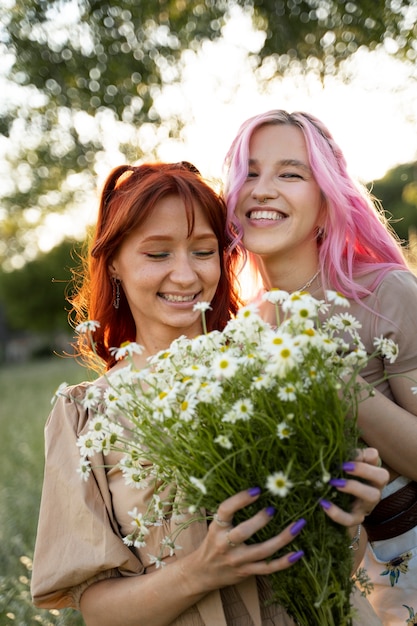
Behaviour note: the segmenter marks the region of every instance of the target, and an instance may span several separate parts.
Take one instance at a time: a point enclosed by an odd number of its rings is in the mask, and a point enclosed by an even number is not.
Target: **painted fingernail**
[[[261,494],[261,488],[259,487],[252,487],[247,490],[247,491],[250,496],[254,497]]]
[[[322,500],[319,500],[319,504],[321,505],[323,509],[327,510],[331,507],[331,503],[328,501],[324,499],[320,499]]]
[[[353,471],[355,468],[355,463],[350,461],[348,462],[344,462],[342,465],[342,469],[345,471]]]
[[[293,536],[297,535],[304,527],[306,524],[306,520],[303,518],[301,518],[291,526],[290,531]]]
[[[334,487],[345,487],[347,483],[347,480],[342,478],[333,478],[329,480],[329,484]]]
[[[300,559],[304,556],[304,551],[300,550],[292,554],[288,557],[288,561],[291,563],[294,563]]]
[[[270,506],[269,506],[265,508],[265,512],[271,517],[275,514],[276,510],[274,507]]]

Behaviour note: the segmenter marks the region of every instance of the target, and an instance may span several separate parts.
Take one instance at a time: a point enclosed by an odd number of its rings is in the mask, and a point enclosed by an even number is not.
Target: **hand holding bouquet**
[[[324,324],[319,324],[319,314],[330,307],[306,293],[273,291],[266,295],[283,318],[273,327],[263,321],[254,306],[244,307],[222,332],[215,331],[190,339],[179,337],[169,348],[150,359],[148,367],[137,372],[131,365],[109,377],[109,391],[93,400],[98,415],[92,420],[90,431],[78,440],[82,458],[81,473],[87,480],[91,461],[86,458],[98,451],[119,450],[125,452],[121,465],[126,481],[137,488],[155,485],[146,514],[131,511],[133,532],[124,539],[127,544],[144,547],[150,527],[167,514],[198,513],[210,520],[222,500],[252,485],[261,487],[262,493],[255,507],[274,506],[277,511],[272,521],[255,536],[258,542],[276,534],[293,521],[302,518],[307,520],[306,528],[292,543],[292,549],[305,551],[305,558],[291,569],[270,576],[273,600],[284,606],[301,626],[350,626],[352,614],[349,597],[354,583],[351,578],[352,554],[346,529],[332,522],[323,512],[319,502],[330,500],[348,510],[351,497],[335,491],[329,481],[342,476],[342,462],[354,458],[358,440],[356,409],[359,391],[356,376],[368,358],[357,333],[358,322],[347,313],[330,315]],[[167,539],[154,561],[161,566],[168,545],[175,552],[176,536]],[[136,343],[117,348],[117,357],[127,357],[141,348]],[[348,301],[338,293],[328,292],[328,300],[348,307]],[[395,353],[395,344],[379,340],[376,350]],[[236,523],[256,512],[248,508],[235,518]],[[170,485],[175,485],[177,496],[170,498]]]

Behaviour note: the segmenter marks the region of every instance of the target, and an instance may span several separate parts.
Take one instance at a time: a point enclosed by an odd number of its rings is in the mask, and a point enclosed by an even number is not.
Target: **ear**
[[[108,266],[108,272],[111,279],[118,278],[117,263],[114,259],[112,259]]]

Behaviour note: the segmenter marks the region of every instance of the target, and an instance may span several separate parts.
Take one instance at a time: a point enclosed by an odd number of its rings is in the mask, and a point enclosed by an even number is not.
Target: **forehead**
[[[213,229],[200,203],[193,199],[192,206],[186,207],[183,199],[179,196],[173,194],[163,197],[157,201],[148,215],[128,234],[124,240],[125,243],[135,240],[135,241],[153,239],[158,240],[185,239],[199,237],[215,237]]]
[[[206,213],[199,202],[195,198],[190,202],[184,202],[183,198],[174,194],[170,194],[160,199],[156,202],[148,216],[144,219],[143,226],[145,228],[154,227],[168,229],[172,228],[176,222],[187,222],[194,219],[195,226],[206,226],[211,230]]]
[[[252,134],[249,146],[249,156],[251,160],[257,160],[270,159],[277,161],[292,159],[300,160],[306,164],[309,162],[306,143],[301,129],[296,126],[288,124],[268,124],[257,128]]]

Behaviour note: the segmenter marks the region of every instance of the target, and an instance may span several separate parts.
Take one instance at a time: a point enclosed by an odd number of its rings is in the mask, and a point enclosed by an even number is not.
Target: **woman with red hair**
[[[281,607],[266,604],[268,597],[267,575],[293,566],[303,555],[285,548],[302,529],[305,521],[298,520],[270,540],[249,545],[244,542],[270,521],[275,511],[269,506],[233,527],[234,513],[256,502],[261,490],[254,485],[220,503],[214,523],[194,522],[179,534],[180,552],[167,550],[161,568],[157,568],[150,554],[156,553],[162,536],[170,535],[177,521],[168,513],[162,524],[150,527],[145,546],[127,546],[122,539],[131,531],[130,510],[146,511],[152,487],[137,490],[125,484],[116,451],[112,459],[96,456],[89,479],[82,482],[76,472],[79,465],[78,436],[86,432],[93,415],[89,411],[89,397],[99,389],[107,389],[107,378],[102,376],[92,383],[81,383],[60,394],[46,425],[46,464],[33,571],[32,586],[33,602],[41,608],[78,608],[88,626],[229,626],[262,625],[290,626],[293,622]],[[234,270],[238,255],[229,251],[230,241],[226,234],[226,209],[222,200],[203,180],[190,163],[120,166],[109,175],[102,193],[98,220],[82,284],[72,300],[77,324],[90,322],[94,327],[95,351],[108,373],[126,366],[126,362],[115,360],[113,348],[130,341],[141,345],[143,351],[132,355],[136,369],[146,366],[148,357],[166,348],[181,335],[192,337],[202,333],[201,315],[194,305],[204,302],[212,303],[207,315],[207,329],[222,329],[238,307]],[[358,498],[349,514],[332,504],[326,513],[335,521],[354,528],[380,499],[380,490],[387,478],[386,471],[376,466],[376,450],[367,449],[363,460],[355,463],[344,490]],[[96,355],[80,335],[79,351],[89,360]],[[352,478],[366,479],[367,484]]]

